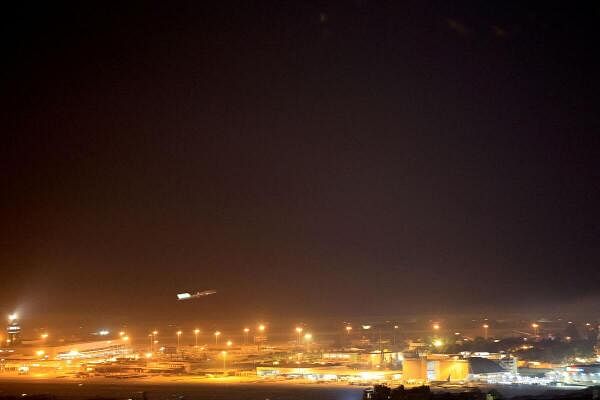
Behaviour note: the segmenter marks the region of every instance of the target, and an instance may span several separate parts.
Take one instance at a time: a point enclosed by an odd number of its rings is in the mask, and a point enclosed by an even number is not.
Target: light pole
[[[198,335],[200,332],[199,328],[194,330],[195,342],[195,348],[199,347],[198,346]]]
[[[485,324],[482,326],[484,330],[484,339],[487,340],[488,338],[488,331],[489,325],[487,324]]]
[[[534,334],[536,337],[539,336],[539,324],[535,323],[531,323],[533,324],[531,325],[534,330]]]
[[[345,329],[347,336],[347,342],[349,346],[351,344],[351,340],[350,336],[352,329],[353,329],[351,325],[347,325],[346,324]]]
[[[221,334],[221,332],[220,331],[216,331],[214,333],[215,339],[215,343],[217,346],[219,337]]]
[[[263,335],[266,328],[264,324],[260,324],[258,327],[258,331],[260,332],[261,336],[258,338],[258,343],[257,348],[259,352],[260,350],[260,345],[264,338],[264,336],[262,336]]]
[[[244,335],[244,345],[247,345],[248,339],[248,334],[250,330],[250,329],[246,327],[246,328],[243,329]]]
[[[301,335],[303,331],[303,328],[300,326],[299,326],[295,328],[295,329],[297,333],[297,345],[300,346],[301,344]]]
[[[177,349],[176,349],[179,354],[180,344],[180,338],[182,334],[182,331],[180,330],[176,332],[177,338]]]
[[[225,374],[226,366],[226,361],[227,351],[223,351],[221,352],[223,359],[223,371]]]
[[[124,341],[122,342],[129,342],[129,336],[125,335],[120,338]],[[122,352],[122,356],[124,357],[126,350],[124,345],[121,346]]]
[[[312,334],[308,332],[304,335],[304,337],[306,344],[306,352],[308,353],[310,349],[310,342],[312,338]]]
[[[399,328],[399,326],[398,325],[394,325],[394,329],[393,333],[394,331],[393,338],[393,344],[396,345],[396,338],[397,332]]]
[[[154,343],[156,343],[156,338],[159,332],[156,330],[155,329],[152,333],[152,337],[151,352],[154,353]]]

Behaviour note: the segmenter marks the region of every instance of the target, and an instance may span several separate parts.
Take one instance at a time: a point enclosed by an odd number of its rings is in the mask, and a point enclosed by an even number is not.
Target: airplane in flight
[[[210,295],[217,293],[216,290],[205,290],[203,291],[199,291],[195,293],[191,294],[187,292],[177,294],[177,301],[194,299]]]

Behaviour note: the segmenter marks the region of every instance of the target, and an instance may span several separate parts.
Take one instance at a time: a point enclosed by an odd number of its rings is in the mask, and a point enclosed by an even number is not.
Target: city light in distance
[[[159,345],[155,335],[158,331],[143,330],[142,335],[133,340],[137,329],[123,325],[114,325],[128,331],[111,330],[109,336],[104,336],[105,329],[91,329],[84,331],[86,335],[98,335],[103,331],[103,336],[97,336],[94,342],[71,342],[67,346],[58,340],[63,334],[58,330],[52,333],[58,347],[48,347],[47,343],[38,339],[49,335],[45,327],[35,329],[38,341],[32,341],[27,349],[30,362],[40,366],[60,360],[63,368],[69,361],[73,367],[83,362],[87,367],[98,362],[132,361],[138,360],[150,370],[159,369],[159,363],[187,360],[202,359],[208,361],[207,368],[226,367],[231,371],[237,370],[248,354],[259,355],[263,365],[314,364],[335,361],[352,362],[352,368],[374,368],[393,371],[395,359],[383,353],[398,351],[406,342],[398,340],[400,333],[393,321],[375,322],[371,325],[361,325],[358,320],[351,321],[334,321],[322,331],[309,323],[293,321],[280,326],[274,322],[249,325],[240,329],[238,325],[224,331],[216,330],[210,325],[205,326],[201,333],[209,339],[209,345],[199,343],[201,329],[185,325],[175,325],[161,326],[163,334],[160,341],[167,343]],[[538,335],[533,335],[533,328],[551,337],[555,332],[554,327],[542,320],[538,323],[532,319],[520,322],[521,336],[514,338],[519,340],[518,344],[500,337],[486,336],[491,331],[503,332],[500,326],[491,327],[493,319],[487,322],[480,319],[473,319],[465,325],[455,326],[450,322],[438,323],[425,319],[417,329],[408,328],[408,332],[418,332],[408,343],[437,357],[443,353],[454,359],[460,354],[466,358],[476,356],[487,358],[487,349],[459,352],[454,350],[484,337],[489,349],[505,349],[516,354],[537,347],[541,348],[543,343]],[[359,356],[335,347],[341,343],[349,344],[359,338],[370,347]],[[557,343],[567,344],[579,341],[559,334]],[[581,363],[597,362],[595,357],[580,357]],[[328,337],[333,331],[339,340],[337,344],[331,343]],[[246,332],[253,332],[254,339],[249,341]],[[20,341],[18,335],[12,341],[11,346]],[[576,322],[578,326],[585,328],[584,322]],[[536,361],[527,358],[523,357],[529,364]],[[267,334],[272,341],[265,345]],[[288,352],[282,359],[280,351]],[[475,340],[471,334],[481,334]],[[362,366],[353,367],[359,363],[366,363]],[[3,351],[15,351],[6,347]],[[7,337],[2,336],[2,345]],[[596,322],[589,325],[595,328]],[[186,338],[181,337],[186,332]],[[400,353],[396,360],[400,360]]]

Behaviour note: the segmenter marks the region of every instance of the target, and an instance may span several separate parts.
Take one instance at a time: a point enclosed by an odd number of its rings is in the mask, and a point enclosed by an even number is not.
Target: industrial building
[[[403,375],[402,380],[407,384],[424,384],[434,381],[460,382],[471,381],[478,381],[497,380],[507,374],[516,374],[516,359],[507,357],[498,360],[482,357],[464,357],[440,354],[430,354],[425,356],[412,355],[414,357],[405,356],[402,365]]]
[[[256,372],[258,377],[275,377],[280,376],[288,378],[292,378],[305,379],[317,381],[336,381],[359,382],[375,382],[392,381],[401,382],[402,371],[398,370],[362,370],[354,369],[343,366],[319,366],[307,365],[305,366],[269,366],[257,367]]]

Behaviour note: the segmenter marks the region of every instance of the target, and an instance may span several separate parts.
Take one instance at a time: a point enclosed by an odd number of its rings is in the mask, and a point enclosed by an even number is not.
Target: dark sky
[[[1,309],[17,308],[31,315],[70,315],[189,316],[224,317],[349,315],[461,310],[500,311],[589,302],[597,305],[600,280],[600,131],[598,63],[600,7],[562,2],[561,8],[533,2],[409,2],[364,0],[339,2],[171,2],[48,4],[43,6],[30,2],[3,12],[2,119],[0,221]],[[203,303],[181,304],[172,301],[177,291],[213,288],[220,292]]]

